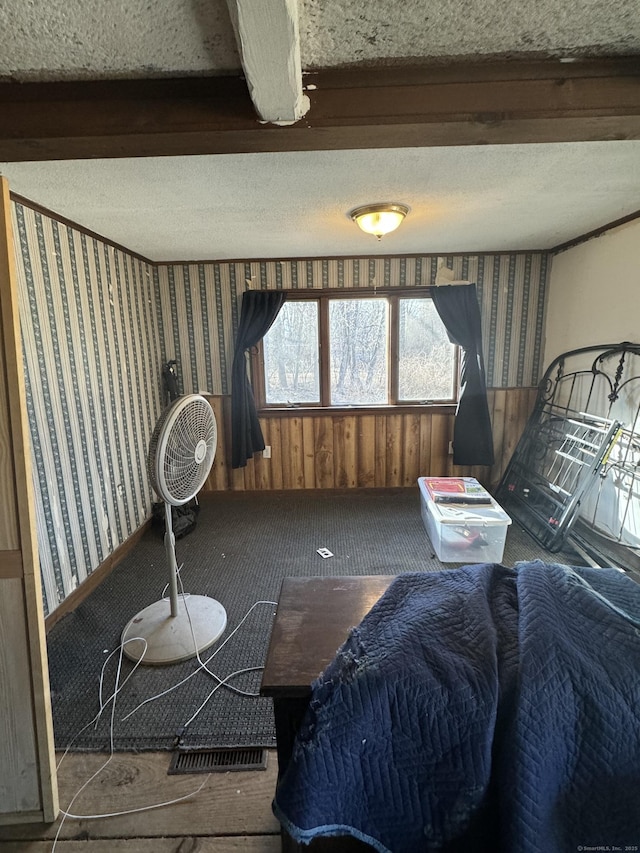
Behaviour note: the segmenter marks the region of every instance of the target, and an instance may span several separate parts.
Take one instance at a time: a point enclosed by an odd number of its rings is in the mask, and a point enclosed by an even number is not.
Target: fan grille
[[[148,461],[148,471],[154,489],[163,500],[173,505],[179,505],[190,501],[204,484],[213,463],[217,442],[217,428],[215,416],[208,402],[199,395],[188,395],[177,400],[163,412],[156,426],[151,440]]]

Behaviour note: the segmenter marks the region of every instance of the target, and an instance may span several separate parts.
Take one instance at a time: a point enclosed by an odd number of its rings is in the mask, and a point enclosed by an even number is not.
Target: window
[[[398,397],[402,400],[453,400],[456,394],[456,378],[457,374],[456,349],[449,341],[445,328],[431,299],[419,298],[399,298],[398,358]]]
[[[320,403],[318,305],[317,301],[301,301],[285,302],[271,328],[263,340],[265,401],[267,405],[316,404]]]
[[[382,405],[388,403],[388,379],[389,375],[388,336],[389,324],[387,300],[371,298],[329,299],[329,347],[330,405]]]
[[[321,407],[371,407],[404,404],[435,403],[452,403],[456,400],[458,381],[458,348],[451,344],[433,303],[429,296],[403,293],[335,295],[336,291],[312,297],[289,295],[272,327],[264,338],[254,373],[258,402],[267,407],[310,406]]]

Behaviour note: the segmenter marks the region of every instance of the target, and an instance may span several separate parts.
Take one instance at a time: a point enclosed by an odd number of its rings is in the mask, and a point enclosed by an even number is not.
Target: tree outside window
[[[323,294],[312,298],[288,297],[273,325],[263,340],[260,366],[255,377],[258,400],[267,407],[310,406],[319,407],[367,407],[455,402],[458,388],[458,349],[449,342],[444,326],[430,298],[425,295],[381,294],[352,296]]]

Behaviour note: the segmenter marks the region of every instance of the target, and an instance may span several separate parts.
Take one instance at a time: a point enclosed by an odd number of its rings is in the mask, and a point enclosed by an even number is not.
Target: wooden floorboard
[[[100,853],[130,851],[150,853],[228,853],[241,850],[250,853],[273,853],[280,849],[279,826],[271,811],[277,773],[276,751],[270,750],[266,770],[211,773],[200,792],[179,803],[129,815],[80,820],[68,818],[64,821],[55,853]],[[175,799],[196,791],[206,777],[198,774],[167,776],[171,754],[163,753],[118,753],[69,807],[70,802],[80,788],[107,759],[107,755],[92,753],[76,753],[65,756],[58,773],[61,808],[79,815],[93,815],[124,811]],[[59,818],[53,825],[34,824],[0,827],[0,849],[5,853],[49,853],[60,822]]]

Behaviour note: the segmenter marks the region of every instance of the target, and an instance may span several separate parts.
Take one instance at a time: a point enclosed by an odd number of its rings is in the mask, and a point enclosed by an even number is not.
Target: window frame
[[[287,291],[286,301],[314,301],[318,303],[318,326],[320,389],[320,402],[314,403],[270,404],[266,402],[264,350],[262,341],[251,351],[251,364],[252,382],[257,410],[261,415],[278,414],[295,415],[304,412],[335,414],[345,413],[376,414],[387,412],[397,413],[406,410],[411,411],[426,409],[447,412],[455,411],[460,395],[460,346],[454,346],[454,396],[452,400],[405,401],[397,398],[399,371],[398,357],[399,345],[399,303],[401,298],[418,298],[431,299],[430,294],[413,288],[381,288],[371,289],[360,288],[347,290],[319,289]],[[388,300],[389,307],[388,364],[388,403],[377,405],[372,404],[330,405],[330,349],[327,345],[329,328],[329,304],[332,299],[384,298]]]

